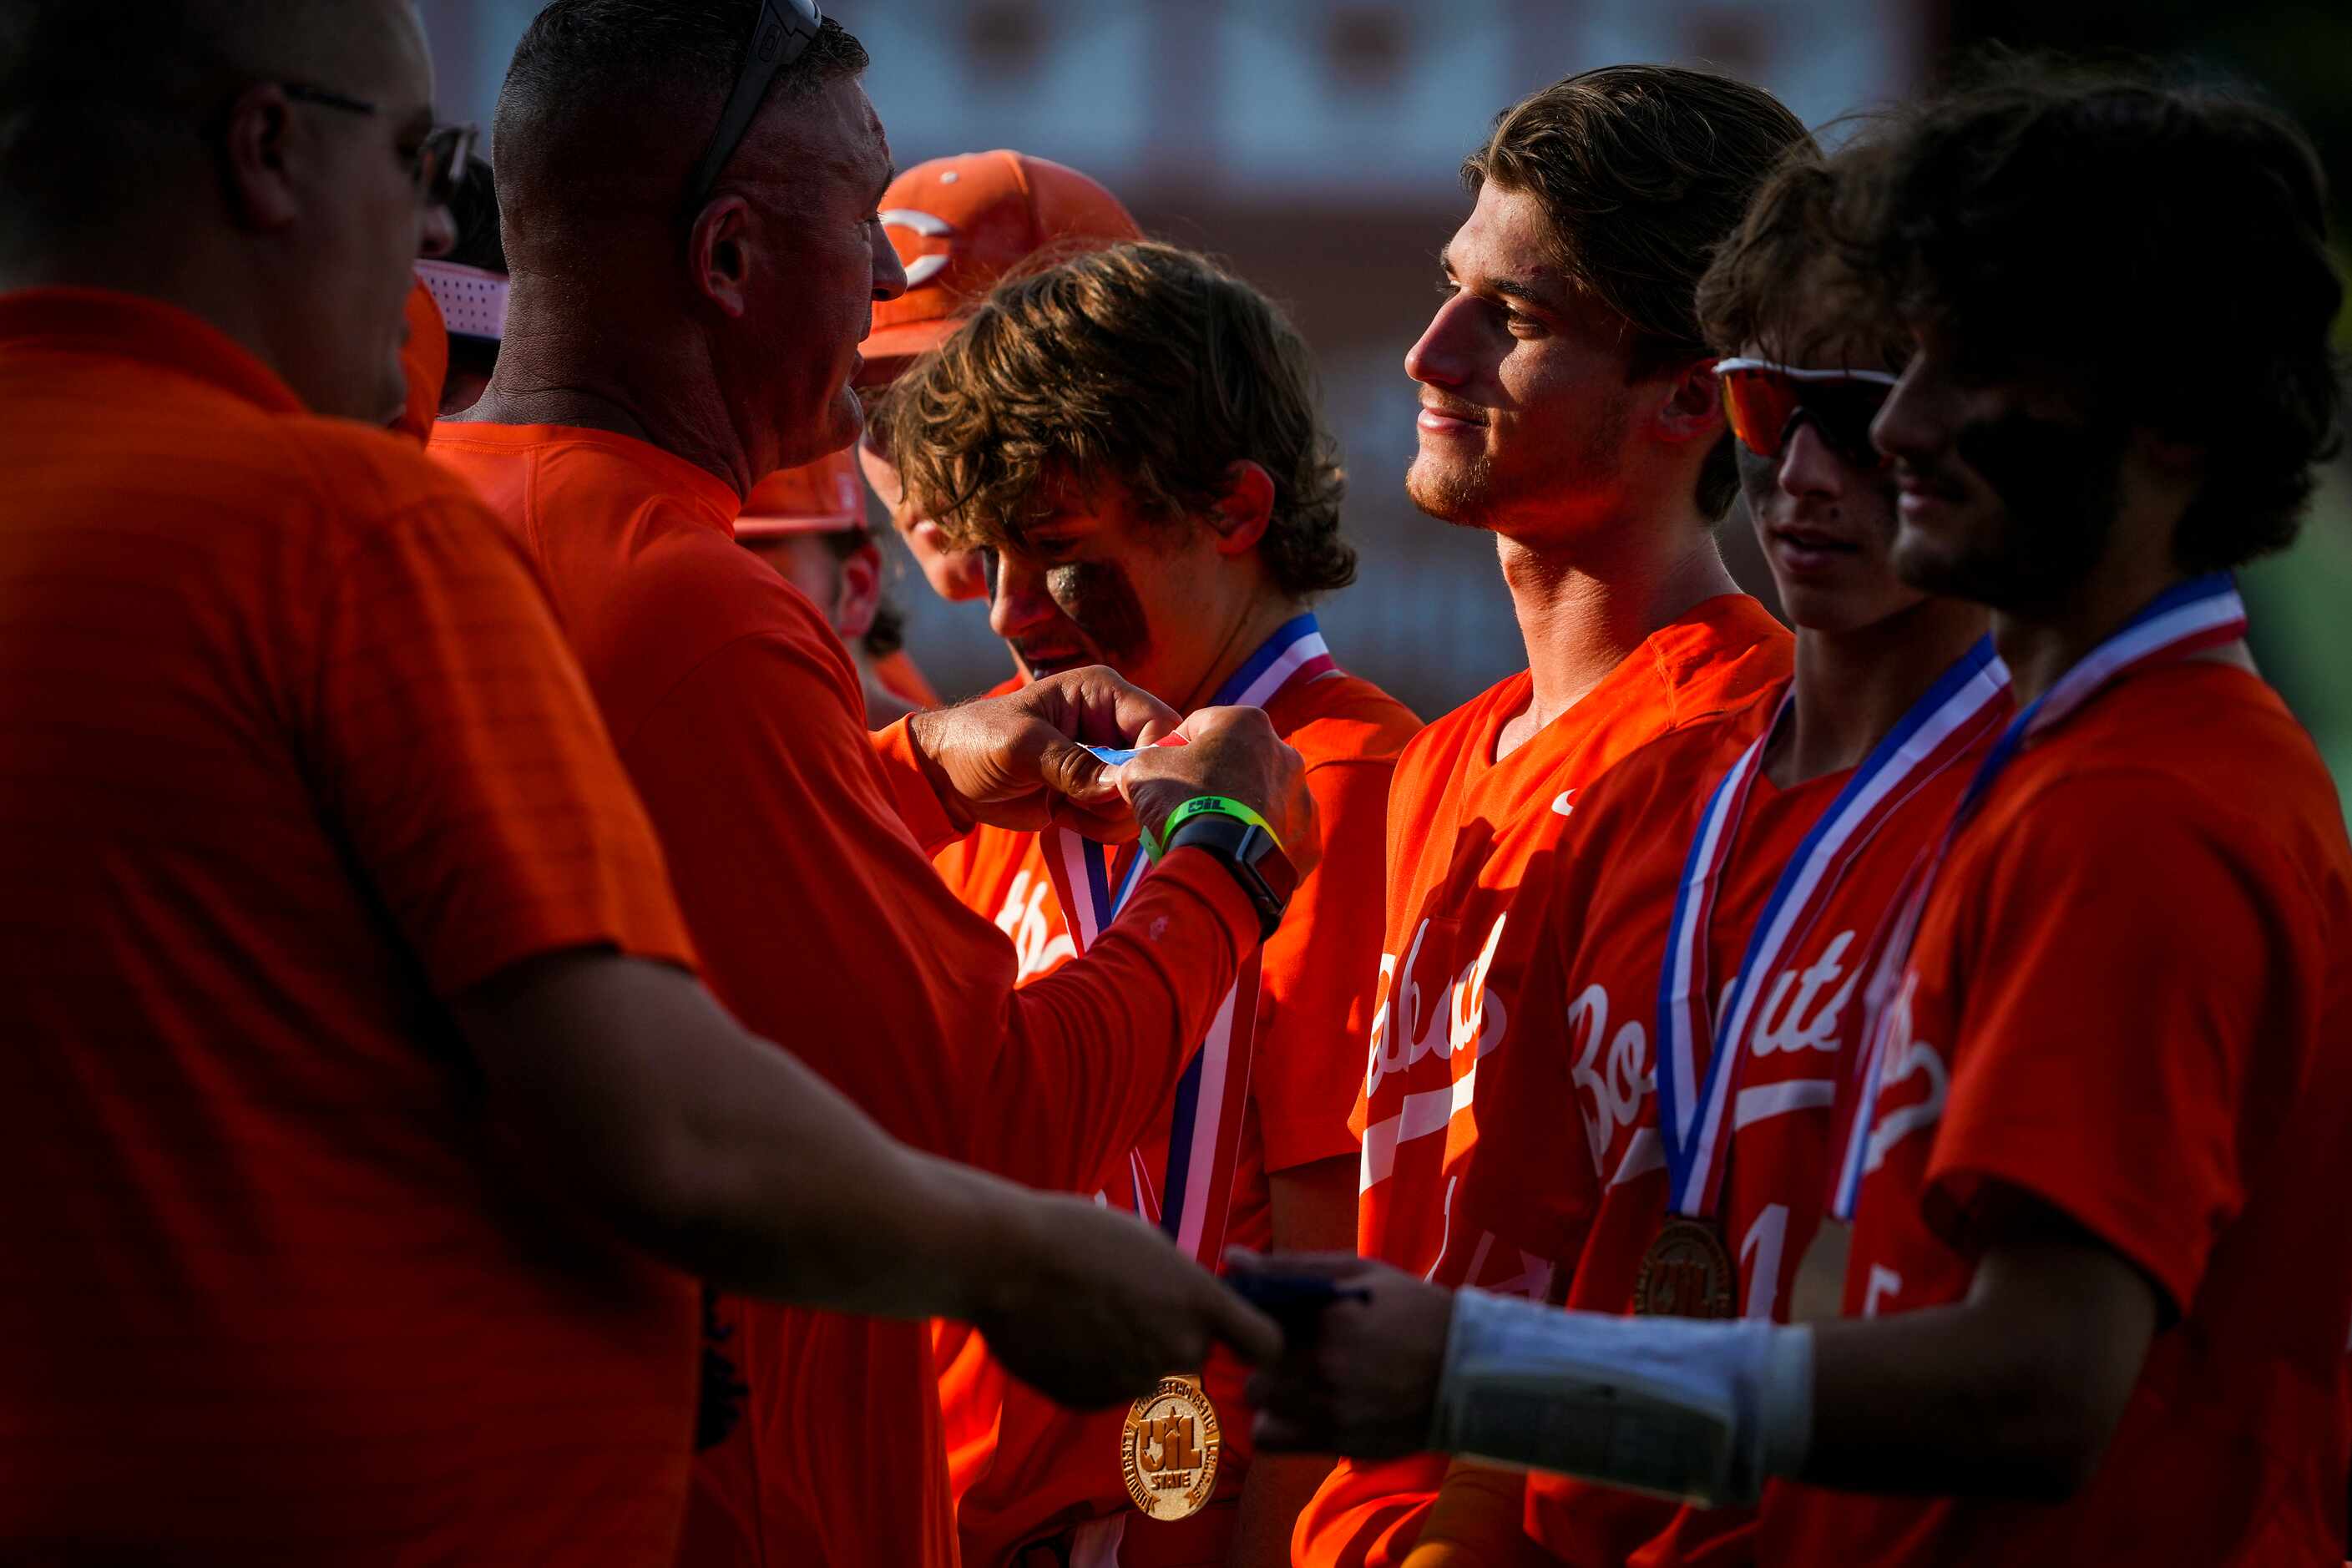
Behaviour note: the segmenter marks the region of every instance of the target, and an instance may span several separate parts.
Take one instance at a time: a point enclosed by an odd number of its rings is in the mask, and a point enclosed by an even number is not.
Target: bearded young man
[[[1240,800],[1265,816],[1301,872],[1316,854],[1312,811],[1297,757],[1254,711],[1202,713],[1113,775],[1076,742],[1130,744],[1174,727],[1176,716],[1103,670],[1071,672],[993,701],[919,715],[869,739],[853,666],[813,604],[734,541],[732,523],[755,480],[855,441],[863,419],[852,384],[874,307],[905,287],[876,205],[891,180],[887,142],[858,80],[866,58],[855,38],[806,5],[697,0],[651,9],[632,0],[557,0],[525,32],[501,92],[496,128],[503,243],[512,279],[502,347],[488,389],[464,419],[437,426],[431,452],[474,485],[530,551],[656,832],[712,990],[751,1026],[793,1040],[804,1060],[906,1142],[1012,1176],[1043,1180],[1060,1168],[1059,1131],[1027,1086],[1047,1081],[1087,1101],[1103,1159],[1132,1142],[1178,1079],[1224,994],[1280,912],[1254,864],[1184,835],[1083,964],[1017,991],[1013,944],[950,895],[925,854],[982,820],[1038,826],[1052,816],[1116,836],[1201,795]],[[728,1300],[712,1310],[704,1453],[684,1549],[688,1561],[922,1564],[952,1561],[952,1526],[927,1328]]]
[[[1845,172],[1824,238],[1916,346],[1874,434],[1897,462],[1896,571],[1916,586],[1985,603],[2020,705],[1919,868],[1890,935],[1832,1210],[1849,1220],[1843,1319],[1788,1329],[1563,1314],[1331,1265],[1373,1297],[1327,1313],[1319,1345],[1267,1384],[1269,1443],[1454,1448],[1721,1502],[1765,1498],[1758,1552],[1766,1562],[2330,1563],[2342,1560],[2352,1255],[2326,1243],[2352,1170],[2352,861],[2333,786],[2310,742],[2251,665],[2230,570],[2293,539],[2340,401],[2327,334],[2344,293],[2326,244],[2324,180],[2307,141],[2279,115],[2221,93],[2031,70],[1928,104]],[[1385,1415],[1354,1374],[1389,1368]]]
[[[1316,407],[1307,346],[1263,296],[1202,258],[1163,246],[1133,243],[1076,257],[1000,285],[936,353],[918,363],[882,405],[878,424],[910,495],[923,497],[951,546],[982,551],[993,625],[1029,679],[1101,662],[1180,710],[1234,702],[1259,706],[1303,759],[1327,847],[1200,1066],[1161,1109],[1148,1134],[1108,1166],[1074,1162],[1061,1183],[1139,1210],[1211,1264],[1226,1243],[1344,1248],[1352,1240],[1357,1142],[1348,1124],[1379,936],[1379,885],[1389,772],[1419,721],[1376,688],[1336,668],[1309,605],[1352,580],[1355,554],[1339,533],[1343,483]],[[1011,1387],[961,1324],[943,1330],[943,1394],[965,1563],[993,1568],[1049,1549],[1078,1561],[1138,1564],[1286,1563],[1291,1526],[1321,1467],[1251,1459],[1236,1367],[1213,1363],[1203,1394],[1225,1436],[1213,1489],[1182,1521],[1139,1516],[1121,1470],[1124,1412],[1077,1417]],[[939,858],[940,870],[966,903],[1014,936],[1025,981],[1060,969],[1093,925],[1088,868],[1071,875],[1063,858],[1089,851],[1064,837],[982,828]]]
[[[1423,391],[1408,493],[1439,521],[1494,531],[1530,666],[1427,728],[1401,758],[1391,793],[1383,948],[1362,1098],[1359,1248],[1417,1274],[1500,1286],[1524,1274],[1521,1259],[1454,1218],[1451,1203],[1476,1152],[1478,1067],[1499,1052],[1565,1050],[1568,1021],[1522,1002],[1550,958],[1538,935],[1558,842],[1583,790],[1614,762],[1664,731],[1732,705],[1788,674],[1788,635],[1727,576],[1710,533],[1738,486],[1711,364],[1690,300],[1708,252],[1734,228],[1756,187],[1804,132],[1763,91],[1719,76],[1661,67],[1615,67],[1574,76],[1507,110],[1465,170],[1476,205],[1444,251],[1444,300],[1405,365]],[[1295,1552],[1316,1568],[1397,1563],[1412,1544],[1444,1469],[1441,1459],[1339,1466],[1302,1515]]]

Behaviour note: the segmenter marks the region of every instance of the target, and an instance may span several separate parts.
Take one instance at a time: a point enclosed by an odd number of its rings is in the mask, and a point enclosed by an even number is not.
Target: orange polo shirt
[[[990,921],[961,906],[927,858],[956,833],[906,751],[904,724],[868,737],[856,673],[837,638],[805,596],[731,539],[739,497],[712,474],[633,437],[583,429],[450,421],[436,426],[431,452],[474,484],[535,555],[625,763],[651,813],[713,991],[751,1028],[792,1048],[902,1140],[1038,1184],[1076,1158],[1101,1164],[1133,1142],[1165,1100],[1256,935],[1255,915],[1230,876],[1204,853],[1172,856],[1086,961],[1017,992],[1014,947]],[[740,1418],[702,1463],[685,1552],[691,1563],[952,1563],[953,1527],[927,1327],[727,1301],[712,1344],[748,1384]],[[1066,1146],[1073,1100],[1098,1146],[1090,1155]]]
[[[498,1154],[504,1136],[443,1001],[534,955],[589,945],[689,961],[656,845],[527,564],[491,516],[396,436],[310,415],[261,362],[191,314],[131,297],[60,289],[0,296],[0,1518],[6,1552],[235,1562],[646,1563],[671,1550],[687,1485],[695,1370],[693,1287],[570,1210],[540,1173]]]

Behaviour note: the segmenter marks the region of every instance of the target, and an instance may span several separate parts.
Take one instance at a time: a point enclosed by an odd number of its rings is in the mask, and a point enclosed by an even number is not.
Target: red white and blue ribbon
[[[2106,688],[2132,674],[2238,641],[2247,629],[2246,611],[2231,574],[2222,572],[2187,581],[2165,591],[2068,669],[2042,696],[2017,713],[1980,763],[1936,845],[1914,868],[1865,994],[1865,1050],[1843,1135],[1843,1151],[1829,1205],[1833,1216],[1851,1221],[1863,1179],[1872,1166],[1871,1145],[1881,1073],[1896,1012],[1889,1006],[1904,977],[1922,915],[1950,848],[2004,768],[2028,745],[2071,717]]]
[[[1793,688],[1782,698],[1771,724],[1739,757],[1709,795],[1686,858],[1673,912],[1660,982],[1657,1089],[1673,1212],[1709,1215],[1718,1204],[1733,1118],[1727,1114],[1762,997],[1785,952],[1813,922],[1853,858],[1917,789],[1968,752],[1998,720],[2008,689],[2008,673],[1985,637],[1947,669],[1875,745],[1807,833],[1775,882],[1717,1010],[1712,1000],[1707,956],[1717,889],[1765,752],[1793,704]]]
[[[1160,1190],[1152,1189],[1150,1152],[1139,1147],[1129,1157],[1134,1209],[1157,1224],[1184,1250],[1212,1268],[1222,1254],[1250,1076],[1259,988],[1259,956],[1254,952],[1219,1007],[1206,1036],[1178,1085]],[[1116,854],[1074,832],[1050,826],[1041,833],[1041,847],[1076,948],[1082,952],[1092,947],[1150,870],[1149,863],[1135,845]],[[1291,683],[1310,680],[1337,668],[1311,612],[1286,623],[1225,681],[1206,706],[1263,706]]]

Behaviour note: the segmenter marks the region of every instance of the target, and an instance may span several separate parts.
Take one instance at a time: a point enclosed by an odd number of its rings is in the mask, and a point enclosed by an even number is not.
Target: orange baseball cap
[[[845,531],[866,525],[863,489],[853,448],[845,448],[809,464],[772,473],[753,488],[735,524],[737,539],[767,537],[810,532]]]
[[[1057,163],[1003,149],[932,160],[901,173],[883,195],[880,216],[908,276],[908,289],[898,300],[877,303],[862,353],[868,361],[919,354],[947,338],[1004,273],[1042,250],[1106,246],[1145,237],[1132,216],[1109,191],[1087,176]]]

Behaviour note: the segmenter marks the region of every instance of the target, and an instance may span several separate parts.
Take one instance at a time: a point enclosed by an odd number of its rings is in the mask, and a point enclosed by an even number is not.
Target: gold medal
[[[1679,1215],[1669,1218],[1646,1251],[1634,1284],[1632,1307],[1636,1315],[1729,1320],[1736,1313],[1736,1279],[1730,1256],[1711,1223]]]
[[[1213,1490],[1222,1445],[1217,1414],[1197,1378],[1174,1374],[1162,1379],[1155,1391],[1132,1404],[1121,1436],[1121,1470],[1131,1500],[1138,1510],[1150,1519],[1168,1521],[1184,1519],[1206,1506]]]

